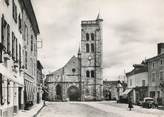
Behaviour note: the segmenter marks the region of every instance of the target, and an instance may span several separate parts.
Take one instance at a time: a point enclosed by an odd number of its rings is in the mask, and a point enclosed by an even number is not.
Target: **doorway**
[[[73,86],[69,87],[67,92],[68,94],[69,100],[72,101],[79,101],[80,99],[80,92],[79,88],[76,87],[76,86]]]
[[[62,101],[62,89],[61,85],[58,84],[56,87],[56,100],[58,101]]]

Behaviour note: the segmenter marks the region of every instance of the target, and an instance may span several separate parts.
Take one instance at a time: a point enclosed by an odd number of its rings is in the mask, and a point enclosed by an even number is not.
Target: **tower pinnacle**
[[[102,16],[101,18],[100,11],[97,16],[96,20],[103,21]]]

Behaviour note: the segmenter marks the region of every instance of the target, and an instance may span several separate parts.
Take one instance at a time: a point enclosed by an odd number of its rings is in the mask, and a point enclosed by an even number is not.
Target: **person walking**
[[[130,97],[129,99],[128,103],[128,107],[130,112],[133,107],[132,101]]]

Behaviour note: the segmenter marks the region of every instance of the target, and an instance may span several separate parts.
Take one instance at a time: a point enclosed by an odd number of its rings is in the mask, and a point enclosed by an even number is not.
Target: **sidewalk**
[[[33,106],[30,110],[21,110],[15,115],[13,116],[16,117],[34,117],[37,115],[35,114],[39,114],[38,113],[42,108],[44,105],[44,103],[42,102],[39,104],[37,104]]]

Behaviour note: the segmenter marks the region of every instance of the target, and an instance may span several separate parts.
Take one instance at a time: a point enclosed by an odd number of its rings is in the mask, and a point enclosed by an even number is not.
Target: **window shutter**
[[[7,52],[10,56],[11,53],[10,52],[10,25],[8,23],[7,28]]]
[[[16,52],[16,61],[18,61],[18,49],[17,38],[15,38],[15,42]]]
[[[14,39],[15,37],[13,31],[12,33],[12,57],[14,60]]]
[[[21,67],[21,45],[19,43],[19,67]]]
[[[2,101],[3,103],[2,98],[2,74],[0,72],[0,101],[2,106]]]
[[[4,33],[3,35],[4,29],[3,25],[4,23],[4,15],[2,15],[1,22],[1,42],[3,45],[4,41]]]

